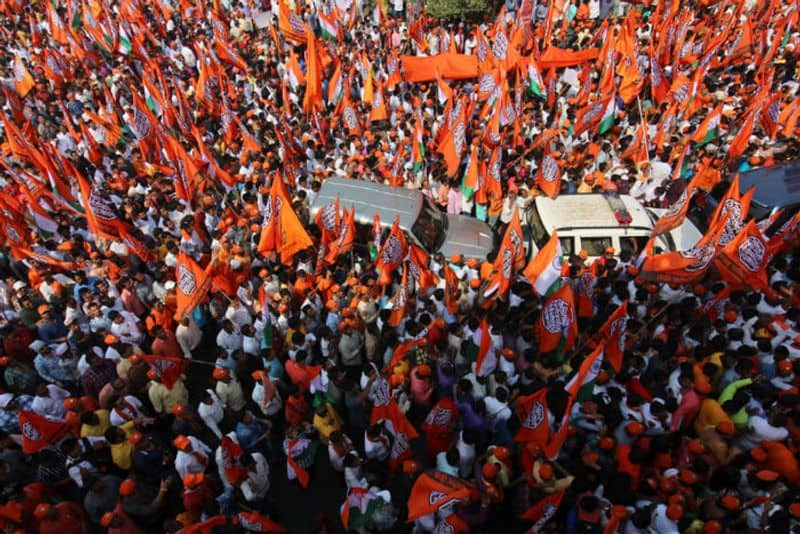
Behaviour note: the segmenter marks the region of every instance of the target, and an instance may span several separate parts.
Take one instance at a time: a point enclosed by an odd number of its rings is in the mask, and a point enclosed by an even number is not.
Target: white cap
[[[13,290],[18,291],[21,289],[26,287],[26,285],[24,282],[20,281],[16,281],[12,286]]]
[[[63,342],[64,343],[61,343],[55,347],[54,351],[57,356],[60,356],[64,354],[68,351],[69,347],[67,343]]]
[[[166,281],[168,282],[165,282],[164,287],[167,291],[174,289],[176,285],[174,281],[170,280]]]
[[[35,341],[29,344],[29,348],[34,351],[38,352],[42,350],[42,348],[46,346],[46,343],[41,340],[35,340]]]

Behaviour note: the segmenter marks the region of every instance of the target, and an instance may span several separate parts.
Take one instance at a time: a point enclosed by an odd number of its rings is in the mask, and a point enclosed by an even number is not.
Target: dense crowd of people
[[[484,20],[434,20],[416,3],[151,0],[0,1],[2,136],[0,163],[0,523],[5,532],[416,532],[500,532],[707,533],[800,530],[800,362],[798,215],[781,210],[762,222],[748,218],[749,196],[733,175],[797,158],[799,3],[778,0],[634,2],[508,0]],[[555,237],[535,254],[520,239],[534,197],[615,192],[667,210],[653,234],[673,229],[714,190],[724,193],[701,242],[687,251],[638,250],[562,253]],[[385,220],[359,232],[345,197],[311,214],[321,186],[333,175],[419,190],[443,213],[468,215],[489,222],[500,245],[486,257],[442,256]]]

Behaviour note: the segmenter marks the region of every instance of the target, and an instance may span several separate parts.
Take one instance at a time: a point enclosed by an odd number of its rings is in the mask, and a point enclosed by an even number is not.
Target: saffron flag
[[[546,445],[549,435],[549,417],[547,407],[547,396],[548,388],[543,388],[538,391],[530,395],[518,397],[516,402],[517,412],[520,422],[520,427],[514,438],[515,442],[533,443],[543,447]]]
[[[352,250],[355,239],[355,215],[353,206],[342,218],[338,236],[336,240],[329,245],[330,247],[325,257],[326,264],[333,264],[339,256]]]
[[[237,516],[239,526],[249,532],[272,533],[283,533],[287,532],[287,529],[263,515],[255,511],[240,511]]]
[[[545,245],[528,264],[522,272],[530,281],[536,291],[540,295],[548,295],[561,278],[563,261],[563,252],[560,241],[556,231],[553,231],[552,235]]]
[[[680,226],[684,222],[692,197],[698,189],[696,184],[697,180],[696,175],[687,185],[686,182],[672,182],[674,183],[683,183],[683,189],[674,201],[669,206],[664,214],[660,216],[654,225],[652,235],[657,235],[668,232]],[[678,168],[676,172],[680,172]]]
[[[544,154],[537,172],[536,183],[543,193],[550,198],[554,198],[560,193],[561,187],[561,171],[557,161],[550,153]]]
[[[628,302],[626,299],[611,315],[601,328],[600,332],[605,340],[605,356],[616,372],[621,370],[625,348],[626,338],[626,331],[628,318],[627,309]]]
[[[495,273],[492,283],[486,292],[490,293],[496,290],[499,295],[505,295],[509,288],[511,281],[519,270],[524,266],[525,260],[525,253],[523,241],[523,234],[519,217],[519,209],[515,207],[514,214],[506,229],[502,240],[494,263]]]
[[[457,106],[458,112],[437,150],[442,154],[446,164],[446,171],[448,176],[454,176],[459,168],[463,152],[466,147],[466,122],[463,105]]]
[[[20,57],[15,55],[14,64],[14,88],[21,98],[25,98],[28,93],[35,87],[35,81]]]
[[[599,127],[601,122],[609,112],[608,109],[613,111],[615,103],[614,100],[614,94],[594,102],[585,107],[576,114],[574,130],[574,135],[579,135],[584,132]]]
[[[284,202],[277,215],[277,223],[276,248],[281,257],[282,264],[287,265],[291,265],[295,254],[303,250],[313,247],[313,242],[300,221],[290,204]]]
[[[399,214],[393,224],[388,236],[381,248],[377,259],[376,266],[380,271],[380,281],[381,285],[388,285],[391,281],[391,275],[397,268],[405,257],[407,253],[408,247],[406,236],[399,226]]]
[[[404,265],[402,271],[401,279],[399,287],[392,301],[391,313],[387,322],[389,326],[396,328],[401,324],[402,320],[406,313],[406,307],[408,300],[408,269],[407,265]]]
[[[22,436],[22,448],[24,453],[28,454],[32,454],[51,445],[55,445],[69,433],[69,426],[62,422],[52,421],[34,412],[19,411],[19,422],[20,432]]]
[[[473,335],[472,341],[478,348],[475,372],[477,377],[487,376],[493,372],[497,366],[497,355],[493,345],[488,325],[488,321],[485,318],[481,320],[478,330]]]
[[[522,516],[522,518],[533,522],[531,529],[533,533],[541,532],[550,520],[554,517],[558,510],[566,492],[562,490],[558,492],[550,494],[528,509]]]
[[[448,264],[443,267],[445,282],[445,304],[448,312],[452,315],[458,312],[458,298],[460,294],[459,285],[459,281],[455,272]]]
[[[767,278],[766,267],[773,255],[770,245],[766,240],[752,218],[749,223],[722,249],[715,259],[715,265],[722,277],[733,287],[751,287],[761,290],[765,290],[769,287]]]
[[[278,0],[279,7],[278,14],[278,27],[286,40],[291,42],[295,45],[301,45],[306,44],[306,36],[308,29],[306,25],[297,13],[290,10],[287,4],[284,0]]]
[[[156,374],[158,378],[167,389],[171,390],[182,375],[188,371],[188,362],[182,358],[157,355],[144,355],[143,358],[145,361]]]
[[[722,116],[722,103],[719,103],[706,117],[699,125],[692,138],[693,142],[702,146],[711,142],[719,136],[719,128]]]
[[[546,300],[541,310],[537,325],[539,337],[539,349],[541,353],[557,350],[561,352],[572,348],[578,335],[578,331],[574,301],[574,297],[571,285],[565,284]]]
[[[410,523],[419,518],[434,513],[443,506],[468,499],[473,485],[461,479],[437,470],[430,470],[421,474],[414,483],[408,502],[408,511],[407,522]]]
[[[177,306],[175,316],[178,320],[182,319],[186,314],[191,312],[205,297],[211,285],[210,264],[208,269],[204,270],[185,252],[180,252],[177,259],[176,272],[176,292]]]

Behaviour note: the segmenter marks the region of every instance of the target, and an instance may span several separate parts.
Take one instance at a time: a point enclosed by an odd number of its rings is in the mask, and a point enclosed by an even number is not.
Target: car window
[[[565,255],[569,256],[575,253],[574,237],[560,237],[559,240],[561,244],[562,250]]]
[[[527,216],[532,238],[538,249],[543,248],[549,239],[549,235],[543,224],[536,208],[535,203],[531,203],[531,207],[528,211]]]
[[[423,203],[418,217],[411,229],[412,232],[423,246],[429,253],[434,253],[439,249],[445,240],[447,227],[446,219],[443,213],[434,206],[427,197],[423,197]]]
[[[587,252],[589,256],[595,257],[604,255],[605,249],[612,246],[612,237],[581,237],[581,248]]]
[[[646,236],[619,236],[621,252],[629,252],[635,258],[646,245],[649,238]]]

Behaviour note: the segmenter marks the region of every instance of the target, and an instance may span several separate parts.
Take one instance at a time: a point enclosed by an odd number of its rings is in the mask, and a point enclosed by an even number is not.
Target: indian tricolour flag
[[[564,388],[569,394],[580,402],[586,399],[591,398],[596,380],[601,370],[602,364],[604,360],[604,344],[600,344],[595,350],[584,359],[579,368],[577,373],[571,378]]]
[[[722,103],[719,103],[700,124],[692,138],[693,142],[701,145],[701,146],[709,143],[718,137],[720,124],[722,115]]]
[[[556,231],[553,231],[552,235],[545,245],[529,263],[523,271],[523,273],[530,281],[539,295],[548,296],[560,287],[562,277],[563,251]]]
[[[292,52],[286,66],[288,80],[293,90],[297,90],[298,86],[305,83],[305,77],[299,63],[297,56]]]
[[[544,82],[535,60],[532,57],[528,65],[528,87],[531,93],[539,97],[546,97],[546,91]]]
[[[318,15],[322,37],[331,40],[339,40],[339,22],[333,14],[327,15],[319,11]]]
[[[363,528],[374,514],[384,503],[383,499],[371,491],[364,488],[354,487],[349,492],[346,500],[341,507],[340,512],[342,523],[348,531],[357,530]]]
[[[118,49],[121,54],[127,55],[131,52],[132,48],[132,43],[129,36],[120,24],[118,31],[119,35]]]
[[[608,131],[614,124],[615,119],[616,105],[616,100],[613,96],[608,102],[606,108],[600,121],[598,133],[601,135]]]
[[[497,356],[492,341],[487,320],[484,318],[481,322],[479,328],[473,334],[472,340],[477,349],[476,364],[475,373],[477,377],[487,376],[493,372],[497,366]]]

